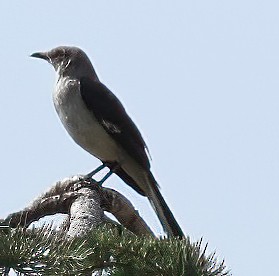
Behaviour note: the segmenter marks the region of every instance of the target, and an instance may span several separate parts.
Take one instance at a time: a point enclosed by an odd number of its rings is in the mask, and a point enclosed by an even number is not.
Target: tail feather
[[[161,194],[157,183],[151,172],[148,176],[149,187],[150,187],[149,191],[147,195],[149,200],[159,219],[162,225],[164,230],[167,234],[168,236],[173,237],[171,236],[182,238],[184,237],[184,234],[178,223],[174,217],[166,202]]]

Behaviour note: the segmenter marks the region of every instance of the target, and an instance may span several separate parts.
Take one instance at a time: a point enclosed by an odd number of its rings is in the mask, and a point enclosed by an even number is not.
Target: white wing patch
[[[104,120],[102,120],[103,124],[105,127],[106,128],[112,133],[121,133],[121,129],[120,129],[114,124],[108,121]]]

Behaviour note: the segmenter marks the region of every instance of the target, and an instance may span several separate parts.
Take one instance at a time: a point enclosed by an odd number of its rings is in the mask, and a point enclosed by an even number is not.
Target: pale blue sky
[[[35,197],[47,189],[53,182],[73,174],[88,172],[100,163],[76,145],[63,128],[54,110],[51,97],[55,79],[54,70],[45,62],[29,58],[32,52],[49,49],[61,45],[73,45],[82,47],[89,55],[102,81],[119,97],[142,132],[153,156],[152,168],[161,186],[162,192],[185,232],[195,241],[203,236],[220,258],[224,259],[234,275],[247,276],[278,275],[278,267],[279,189],[279,32],[279,1],[236,0],[232,1],[146,1],[30,1],[1,1],[0,6],[0,20],[1,50],[0,54],[1,98],[0,118],[1,130],[0,144],[2,177],[0,218],[21,209]],[[146,200],[132,191],[118,177],[112,177],[107,184],[128,196],[157,234],[161,231],[153,211]]]

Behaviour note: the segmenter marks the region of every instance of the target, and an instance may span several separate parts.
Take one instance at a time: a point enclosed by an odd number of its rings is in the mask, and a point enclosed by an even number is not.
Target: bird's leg
[[[85,179],[89,179],[93,177],[93,176],[107,166],[104,164],[103,164],[101,165],[91,172],[86,175],[85,174]]]
[[[106,164],[109,168],[110,170],[99,182],[98,180],[98,184],[101,186],[113,173],[115,173],[119,167],[119,164],[115,162],[116,163],[108,163]]]
[[[97,182],[101,187],[102,185],[113,173],[113,172],[111,169],[101,180]]]

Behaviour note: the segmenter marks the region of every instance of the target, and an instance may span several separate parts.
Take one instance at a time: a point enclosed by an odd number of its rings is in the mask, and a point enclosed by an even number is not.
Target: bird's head
[[[65,74],[69,75],[73,74],[77,77],[77,74],[86,75],[87,72],[92,74],[92,69],[95,75],[93,67],[89,59],[83,50],[79,49],[81,48],[66,46],[60,46],[46,52],[38,52],[31,54],[31,58],[32,57],[43,59],[49,62],[54,68],[56,72],[60,75],[65,75]]]

